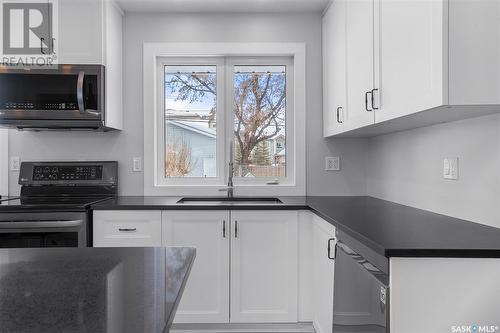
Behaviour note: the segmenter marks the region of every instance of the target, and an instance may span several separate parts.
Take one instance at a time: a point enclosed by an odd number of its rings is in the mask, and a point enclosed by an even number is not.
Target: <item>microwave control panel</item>
[[[72,102],[52,103],[41,103],[37,104],[29,102],[6,102],[5,105],[5,109],[12,110],[18,109],[23,110],[75,110],[78,108],[77,103]]]

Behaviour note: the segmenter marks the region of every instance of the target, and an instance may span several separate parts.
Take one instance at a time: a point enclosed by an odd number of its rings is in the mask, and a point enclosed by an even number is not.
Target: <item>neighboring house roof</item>
[[[216,130],[212,128],[207,127],[206,125],[202,125],[201,123],[197,123],[186,121],[181,121],[169,120],[168,123],[170,124],[186,130],[206,136],[215,139],[216,137]]]

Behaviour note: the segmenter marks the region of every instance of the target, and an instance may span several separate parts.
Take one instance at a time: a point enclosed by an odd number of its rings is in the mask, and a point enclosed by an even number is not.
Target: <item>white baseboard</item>
[[[282,324],[283,323],[275,324],[173,324],[170,332],[173,333],[194,333],[192,332],[201,333],[241,333],[314,333],[313,323],[306,322],[304,323]]]

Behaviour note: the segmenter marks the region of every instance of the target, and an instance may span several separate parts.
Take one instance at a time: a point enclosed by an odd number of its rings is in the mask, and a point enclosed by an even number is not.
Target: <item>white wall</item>
[[[126,13],[124,21],[124,129],[121,133],[33,133],[10,131],[10,156],[20,156],[22,160],[105,159],[120,161],[120,194],[125,195],[143,195],[143,173],[131,173],[132,156],[143,156],[142,46],[144,42],[305,42],[307,50],[307,193],[313,195],[363,195],[365,191],[365,166],[366,140],[333,140],[325,141],[322,136],[321,18],[319,14],[154,14]],[[325,173],[324,168],[324,157],[331,154],[342,154],[342,171]],[[17,173],[10,173],[11,194],[16,194],[20,191],[17,182]]]
[[[428,210],[485,224],[500,227],[500,115],[492,115],[385,135],[370,139],[367,178],[367,191],[369,195]],[[459,157],[459,181],[447,180],[442,178],[444,157]]]

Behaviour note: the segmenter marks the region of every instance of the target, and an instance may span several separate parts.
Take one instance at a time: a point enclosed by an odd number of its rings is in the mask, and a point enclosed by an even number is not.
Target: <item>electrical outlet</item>
[[[10,159],[10,171],[19,171],[20,169],[20,158],[16,156],[12,156]]]
[[[443,167],[443,178],[445,179],[454,180],[458,180],[458,157],[453,157],[455,158],[444,158]]]
[[[326,157],[325,160],[325,171],[339,171],[340,169],[340,157],[338,156],[334,156],[336,157]]]
[[[134,157],[133,160],[133,172],[141,172],[142,170],[142,158],[140,157]]]

